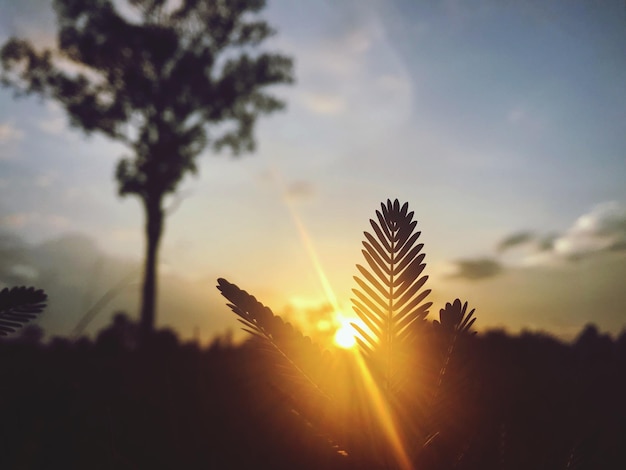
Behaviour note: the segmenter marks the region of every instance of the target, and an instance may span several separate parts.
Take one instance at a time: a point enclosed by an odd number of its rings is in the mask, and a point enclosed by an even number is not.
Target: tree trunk
[[[163,228],[163,212],[161,206],[161,198],[154,198],[157,200],[152,200],[148,199],[144,200],[144,204],[146,220],[145,230],[146,240],[146,250],[142,292],[140,324],[141,335],[143,340],[150,336],[154,329],[156,300],[157,292],[157,280],[158,250]]]

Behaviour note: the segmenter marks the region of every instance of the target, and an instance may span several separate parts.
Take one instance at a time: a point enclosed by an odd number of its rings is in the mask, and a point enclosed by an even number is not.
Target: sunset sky
[[[188,334],[192,323],[206,335],[237,325],[215,288],[216,277],[224,277],[257,296],[278,313],[286,309],[315,309],[327,301],[315,257],[347,315],[363,237],[382,200],[408,201],[421,229],[434,305],[431,318],[445,302],[459,297],[477,309],[477,328],[540,329],[571,339],[588,321],[617,334],[626,324],[626,4],[621,0],[463,0],[429,1],[399,0],[270,0],[263,15],[279,32],[265,47],[294,56],[297,83],[274,90],[289,103],[286,111],[258,121],[256,153],[239,158],[202,154],[199,176],[185,178],[174,204],[180,203],[168,219],[161,254],[163,274],[202,291],[209,303],[205,317],[199,316],[182,326],[163,300],[157,319]],[[61,109],[34,97],[15,101],[10,90],[0,89],[0,232],[13,234],[33,245],[70,233],[89,238],[107,257],[140,262],[143,251],[143,214],[136,199],[119,199],[113,177],[114,165],[125,149],[100,137],[85,138],[78,130],[70,128]],[[0,42],[13,35],[31,38],[40,46],[54,43],[54,17],[48,1],[0,0]],[[70,331],[80,314],[47,319],[45,325],[60,335]],[[37,285],[38,269],[21,265],[18,270]],[[100,285],[103,293],[120,279],[108,279]]]

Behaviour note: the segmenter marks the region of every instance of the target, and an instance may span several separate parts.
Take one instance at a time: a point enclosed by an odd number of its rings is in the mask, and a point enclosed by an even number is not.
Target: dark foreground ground
[[[56,340],[44,346],[33,339],[0,342],[0,469],[272,469],[375,468],[376,464],[338,454],[324,437],[297,415],[271,380],[272,372],[255,347],[216,343],[203,350],[192,344],[180,344],[172,333],[160,332],[149,347],[135,348],[120,323],[101,334],[96,342]],[[512,338],[496,331],[476,338],[471,349],[473,389],[479,398],[468,406],[476,407],[457,425],[469,436],[463,456],[452,459],[443,454],[429,462],[428,468],[491,469],[626,469],[626,333],[614,340],[589,327],[569,346],[546,336],[528,334]]]

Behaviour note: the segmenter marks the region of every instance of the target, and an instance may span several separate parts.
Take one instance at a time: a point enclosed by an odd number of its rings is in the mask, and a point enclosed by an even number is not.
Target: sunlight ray
[[[318,277],[325,295],[330,304],[335,312],[339,312],[341,309],[333,290],[323,268],[314,245],[307,231],[305,226],[295,208],[287,193],[286,186],[283,181],[282,177],[276,168],[271,169],[274,180],[279,187],[280,192],[284,204],[288,210],[291,217],[295,225],[303,245]]]
[[[399,468],[403,470],[412,470],[413,468],[409,457],[393,419],[389,406],[378,387],[361,354],[358,349],[354,349],[354,357],[366,391],[367,391],[376,416],[384,432],[384,434],[393,452],[393,456]]]
[[[412,470],[411,462],[395,424],[389,406],[378,387],[357,347],[352,349],[364,387],[367,392],[368,398],[392,451],[399,468],[403,470]],[[273,168],[274,179],[280,188],[284,203],[288,209],[300,236],[302,242],[315,269],[328,301],[332,306],[335,312],[340,312],[341,310],[336,297],[320,261],[312,241],[292,202],[288,198],[284,183],[277,170]]]

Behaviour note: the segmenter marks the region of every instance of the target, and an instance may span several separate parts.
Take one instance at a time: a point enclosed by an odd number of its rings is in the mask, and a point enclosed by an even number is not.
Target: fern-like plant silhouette
[[[14,332],[43,311],[46,305],[47,296],[43,290],[37,290],[33,287],[21,287],[5,288],[0,292],[0,336],[6,336]]]
[[[337,354],[322,350],[249,294],[223,279],[218,280],[218,288],[229,301],[229,305],[246,330],[272,351],[275,367],[286,372],[285,389],[292,390],[290,403],[335,445],[345,448],[358,467],[367,462],[367,468],[434,468],[430,454],[436,443],[444,445],[450,462],[459,461],[468,442],[457,433],[451,439],[446,434],[454,428],[446,418],[444,407],[453,399],[457,402],[466,397],[458,388],[463,374],[456,373],[453,381],[448,378],[457,340],[471,332],[474,310],[468,311],[468,304],[457,299],[440,310],[440,321],[426,322],[431,302],[425,302],[431,290],[423,288],[426,282],[423,244],[417,242],[420,234],[407,203],[387,200],[376,213],[376,220],[369,220],[374,233],[365,232],[362,251],[367,266],[356,265],[360,276],[354,276],[358,288],[353,289],[353,309],[364,326],[354,323],[359,349],[352,371],[359,370],[363,380],[352,380],[349,389],[355,395],[346,399],[333,374],[340,361]],[[359,395],[370,395],[371,401],[354,400]],[[321,415],[335,417],[335,421],[319,419]]]
[[[278,316],[274,315],[270,308],[263,305],[252,295],[223,279],[218,279],[218,288],[224,297],[231,301],[228,305],[237,316],[239,321],[244,325],[243,329],[261,340],[259,344],[268,346],[276,362],[292,383],[296,383],[300,392],[309,396],[313,395],[318,400],[326,401],[330,399],[329,393],[324,386],[323,379],[331,367],[332,357],[328,351],[324,351],[309,338],[304,336],[290,324],[285,322]]]
[[[376,236],[366,232],[362,252],[370,270],[360,265],[356,266],[363,278],[353,277],[360,288],[352,290],[356,297],[352,299],[353,309],[370,331],[363,329],[356,323],[351,324],[359,334],[357,340],[363,352],[375,371],[380,374],[384,389],[388,391],[397,390],[404,377],[399,369],[414,350],[424,319],[427,315],[432,302],[422,303],[431,291],[422,289],[429,276],[421,275],[426,265],[423,261],[426,255],[421,252],[423,244],[416,244],[421,232],[415,230],[417,222],[413,220],[413,212],[408,212],[408,202],[400,206],[398,200],[388,202],[381,205],[381,210],[376,212],[378,223],[370,218],[370,223]]]

